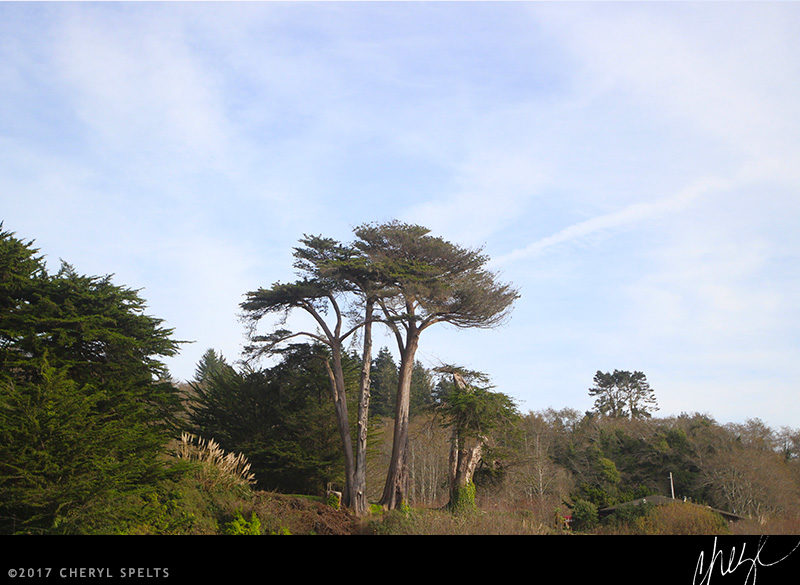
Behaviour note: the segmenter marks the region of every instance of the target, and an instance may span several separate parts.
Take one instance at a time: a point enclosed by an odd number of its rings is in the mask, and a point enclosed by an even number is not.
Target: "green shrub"
[[[338,510],[341,508],[341,498],[338,494],[334,492],[330,492],[327,497],[326,504],[333,509]]]
[[[647,502],[648,503],[633,504],[620,506],[611,514],[602,520],[603,525],[628,531],[638,532],[639,524],[640,520],[648,516],[655,508],[654,504]]]
[[[619,484],[621,476],[615,464],[611,459],[601,457],[598,462],[601,474],[605,481],[613,485]]]
[[[572,511],[572,529],[580,531],[591,530],[597,526],[598,522],[598,512],[597,508],[593,503],[586,500],[579,499],[574,504]]]
[[[373,525],[374,534],[415,534],[416,515],[412,509],[406,502],[402,502],[399,509],[385,511]]]
[[[222,532],[227,535],[261,535],[261,524],[255,513],[252,513],[249,521],[242,516],[241,512],[237,512],[233,520],[225,525]]]

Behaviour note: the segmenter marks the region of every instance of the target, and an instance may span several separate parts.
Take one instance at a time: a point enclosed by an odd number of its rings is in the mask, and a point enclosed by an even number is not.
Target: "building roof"
[[[745,517],[729,512],[694,503],[659,495],[653,495],[645,497],[597,510],[600,516],[604,516],[612,513],[618,509],[625,506],[641,505],[648,503],[656,505],[664,505],[672,503],[684,503],[688,505],[700,506],[704,508],[709,509],[723,516],[726,520],[735,521],[747,519]]]

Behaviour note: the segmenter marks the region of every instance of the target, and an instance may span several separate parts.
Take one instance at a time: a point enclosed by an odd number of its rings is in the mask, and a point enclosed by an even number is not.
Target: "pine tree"
[[[410,392],[410,399],[409,410],[410,414],[418,414],[433,406],[433,390],[434,386],[432,373],[419,361],[415,361],[414,367],[412,373]]]
[[[213,377],[218,376],[232,375],[234,371],[232,367],[228,364],[224,357],[213,349],[209,348],[203,355],[195,370],[194,382],[197,384],[203,384],[209,382]]]

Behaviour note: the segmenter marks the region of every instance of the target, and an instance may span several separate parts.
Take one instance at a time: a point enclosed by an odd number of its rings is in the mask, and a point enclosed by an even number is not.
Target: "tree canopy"
[[[491,328],[501,323],[520,294],[509,284],[497,282],[497,275],[484,268],[489,258],[479,250],[468,249],[431,235],[428,228],[396,221],[382,224],[365,224],[353,230],[358,238],[353,245],[364,253],[386,287],[390,287],[397,292],[383,303],[387,323],[401,323],[405,326],[411,325],[420,330],[438,322],[446,322],[461,328]]]
[[[614,417],[649,418],[654,410],[658,410],[654,392],[651,388],[644,373],[640,371],[633,372],[616,370],[611,373],[605,373],[598,370],[594,377],[595,386],[589,389],[590,396],[595,396],[595,410],[598,414]]]
[[[328,481],[338,485],[343,483],[343,453],[337,437],[337,424],[332,402],[329,397],[329,380],[324,364],[329,357],[327,348],[320,344],[297,343],[287,347],[279,353],[280,360],[272,366],[260,369],[245,368],[237,370],[229,366],[215,354],[218,366],[212,367],[206,376],[191,383],[190,428],[196,435],[215,439],[225,451],[241,452],[246,455],[259,486],[263,489],[312,494],[321,493]],[[345,383],[351,388],[357,383],[358,361],[345,354]],[[198,367],[208,364],[209,360],[204,356]]]
[[[0,226],[0,489],[0,523],[5,531],[59,532],[91,529],[90,510],[113,508],[110,503],[119,494],[135,493],[152,485],[164,468],[157,458],[174,429],[181,404],[162,359],[176,353],[179,346],[161,320],[144,314],[145,302],[136,291],[113,283],[111,276],[84,276],[64,262],[57,273],[49,274],[33,243],[20,240]]]
[[[496,275],[485,268],[489,258],[481,251],[465,248],[431,234],[428,228],[396,221],[379,224],[363,224],[355,229],[356,241],[352,245],[364,255],[385,292],[375,300],[382,314],[381,321],[393,332],[400,355],[400,360],[395,407],[395,423],[392,455],[381,504],[389,508],[400,506],[407,491],[407,466],[408,429],[412,381],[416,355],[422,331],[437,323],[448,323],[460,328],[488,328],[497,326],[506,318],[519,293],[509,284],[499,282]]]

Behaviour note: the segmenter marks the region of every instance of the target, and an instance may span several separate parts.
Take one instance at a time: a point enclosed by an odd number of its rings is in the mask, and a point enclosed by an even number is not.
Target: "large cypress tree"
[[[658,408],[654,392],[646,378],[645,374],[639,370],[635,372],[615,370],[611,373],[603,372],[598,370],[594,377],[595,386],[589,389],[589,395],[595,397],[595,409],[598,414],[612,417],[649,418]]]
[[[171,339],[172,331],[163,327],[161,320],[144,314],[145,302],[135,290],[113,284],[111,276],[83,276],[65,262],[56,274],[49,274],[33,243],[18,239],[0,226],[0,531],[91,532],[99,515],[112,519],[130,512],[118,508],[115,503],[156,483],[164,470],[158,458],[172,434],[180,403],[161,358],[176,354],[179,343]]]
[[[250,323],[252,344],[247,351],[253,356],[270,354],[295,337],[302,336],[312,339],[328,347],[331,356],[326,362],[343,449],[345,469],[344,504],[359,516],[367,513],[366,488],[366,453],[367,449],[372,341],[371,326],[376,319],[373,315],[375,305],[385,293],[383,280],[379,279],[369,259],[356,248],[319,236],[303,236],[300,247],[294,249],[295,265],[302,278],[292,283],[275,283],[271,287],[248,292],[242,306],[245,320]],[[361,329],[363,343],[356,423],[355,444],[351,435],[348,395],[343,372],[344,342]],[[255,335],[256,327],[263,317],[270,314],[283,314],[284,321],[294,309],[300,309],[312,317],[317,326],[317,331],[292,331],[280,329],[265,335]]]
[[[353,230],[357,238],[354,245],[367,260],[376,280],[382,284],[384,294],[376,300],[382,314],[382,321],[389,327],[397,342],[400,360],[395,406],[395,422],[392,454],[381,503],[389,509],[400,507],[407,491],[407,473],[408,431],[412,377],[421,335],[429,326],[445,322],[460,328],[491,328],[502,322],[519,294],[511,285],[499,282],[495,274],[486,269],[489,258],[480,251],[462,247],[430,234],[430,230],[421,226],[392,221],[384,224],[365,224]]]

